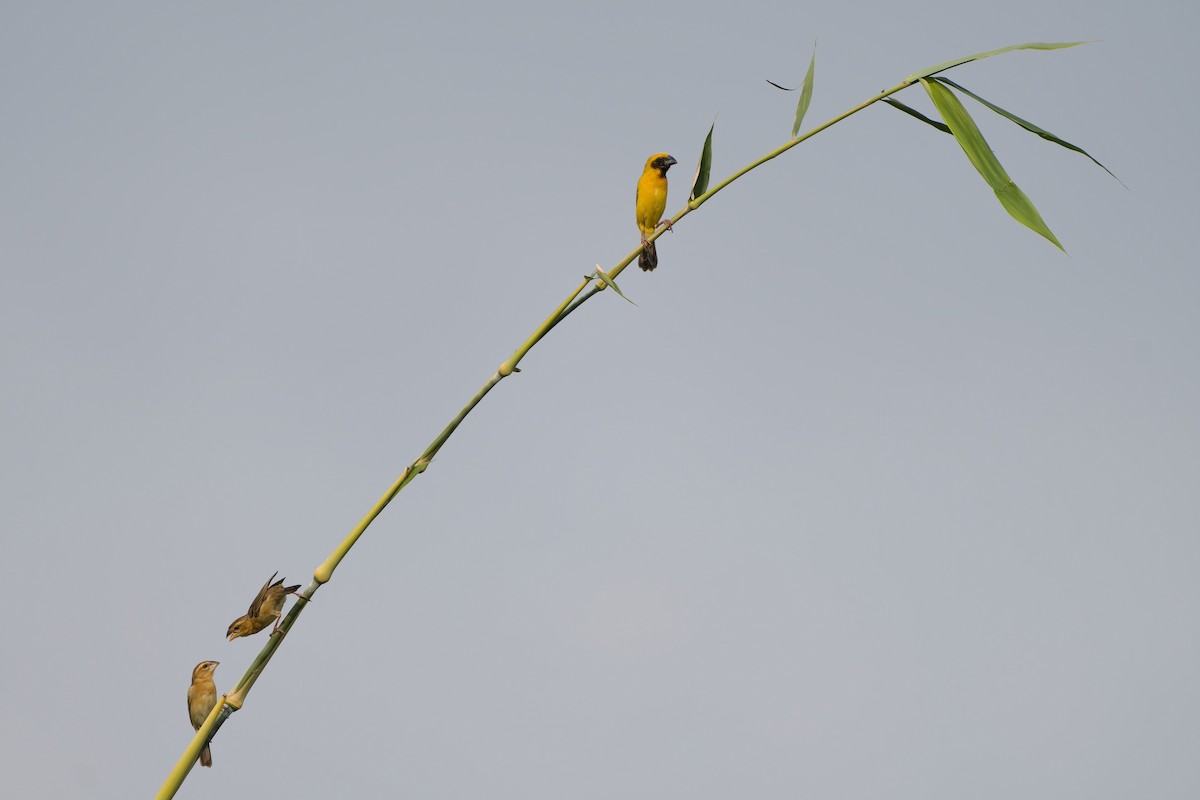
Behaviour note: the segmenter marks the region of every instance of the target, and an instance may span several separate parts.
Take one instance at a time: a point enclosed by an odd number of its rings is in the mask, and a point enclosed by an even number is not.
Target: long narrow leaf
[[[964,64],[1012,51],[1029,49],[1036,50],[1052,50],[1073,47],[1089,42],[1064,42],[1062,43],[1029,43],[1009,46],[956,59],[916,72],[906,78],[907,82],[914,83],[919,79],[931,76],[935,74]]]
[[[936,81],[922,78],[921,83],[968,158],[995,193],[1001,204],[1012,217],[1063,249],[1061,244],[1048,227],[1031,201],[1010,178],[964,107],[952,91]]]
[[[913,108],[891,98],[883,98],[882,101],[930,125],[947,134],[951,134],[950,128],[943,123],[937,121],[930,118]]]
[[[950,86],[967,95],[1028,131],[1035,134],[1044,139],[1081,154],[1085,156],[1124,186],[1123,182],[1109,169],[1083,149],[1058,137],[1051,133],[997,106],[962,86],[944,77],[938,77],[932,79]]]
[[[623,299],[637,307],[636,303],[624,295],[615,282],[598,264],[595,270],[596,275],[606,286],[610,287]],[[589,280],[592,276],[586,276]]]
[[[800,129],[803,119],[809,107],[813,91],[815,64],[815,52],[816,46],[814,42],[814,49],[809,66],[802,84],[792,131],[792,139],[796,138]]]
[[[690,197],[693,200],[702,195],[707,189],[711,173],[712,151],[712,141],[715,119],[706,137],[694,179]]]

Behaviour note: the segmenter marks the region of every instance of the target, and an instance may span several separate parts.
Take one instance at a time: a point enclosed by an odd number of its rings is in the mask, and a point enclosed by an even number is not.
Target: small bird
[[[639,265],[643,271],[651,271],[655,269],[658,262],[655,244],[648,239],[658,227],[666,206],[668,187],[666,175],[668,168],[678,162],[667,153],[658,153],[649,157],[637,184],[636,205],[636,220],[641,236],[643,251],[639,257]]]
[[[193,669],[190,686],[187,693],[187,702],[190,721],[195,730],[199,730],[216,704],[217,700],[217,691],[212,675],[219,663],[215,661],[202,661]],[[210,746],[206,743],[200,753],[199,758],[200,764],[205,767],[212,767]]]
[[[276,571],[262,587],[248,609],[247,614],[234,620],[229,626],[227,632],[227,640],[252,635],[261,631],[274,620],[272,635],[279,630],[282,609],[287,595],[291,594],[304,599],[297,591],[301,585],[286,587],[282,585],[285,579],[280,579],[272,583],[278,573]]]

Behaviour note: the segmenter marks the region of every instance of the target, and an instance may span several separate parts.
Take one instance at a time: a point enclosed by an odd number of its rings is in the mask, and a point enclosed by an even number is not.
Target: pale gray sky
[[[183,702],[192,665],[216,658],[221,689],[241,675],[264,639],[224,641],[224,630],[273,570],[300,583],[491,373],[596,262],[610,266],[634,247],[633,186],[646,155],[666,150],[678,159],[668,211],[680,208],[707,128],[716,114],[715,179],[785,141],[796,101],[763,82],[798,83],[818,39],[814,125],[926,66],[960,55],[1024,41],[1104,40],[1068,51],[1014,53],[954,71],[956,82],[1092,151],[1130,186],[967,101],[996,152],[1069,251],[1068,257],[1008,218],[951,139],[886,107],[874,107],[743,179],[661,239],[658,272],[626,271],[621,286],[639,307],[601,295],[562,325],[478,408],[432,466],[378,520],[300,621],[246,704],[213,741],[214,769],[194,771],[179,797],[644,798],[1194,798],[1200,795],[1200,587],[1200,281],[1194,253],[1197,110],[1187,95],[1200,16],[1193,2],[942,2],[869,3],[319,4],[6,3],[0,14],[0,194],[4,580],[6,658],[0,666],[0,769],[8,796],[126,798],[153,794],[191,736]],[[900,99],[928,109],[919,88]]]

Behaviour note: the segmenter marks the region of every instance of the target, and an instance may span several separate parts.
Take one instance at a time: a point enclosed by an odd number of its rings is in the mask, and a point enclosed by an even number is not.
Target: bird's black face
[[[664,155],[657,158],[652,162],[652,166],[665,176],[668,168],[678,162],[672,157],[668,155]]]

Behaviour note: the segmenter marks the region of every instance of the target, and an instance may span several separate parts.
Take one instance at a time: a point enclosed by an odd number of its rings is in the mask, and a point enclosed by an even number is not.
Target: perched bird
[[[190,686],[187,693],[187,702],[190,721],[195,730],[199,730],[217,702],[217,691],[212,675],[219,663],[215,661],[202,661],[193,670]],[[200,764],[205,767],[212,767],[210,746],[206,743],[200,753],[199,758]]]
[[[299,584],[287,588],[282,585],[285,579],[280,579],[272,583],[278,573],[276,571],[262,587],[248,609],[247,614],[233,621],[227,629],[227,640],[252,635],[261,631],[274,620],[273,634],[278,630],[281,619],[281,613],[287,595],[291,594],[305,599],[296,592],[300,588]]]
[[[668,187],[666,175],[668,168],[678,162],[667,153],[658,153],[649,157],[637,185],[636,204],[636,220],[641,236],[643,251],[639,257],[639,265],[643,271],[651,271],[655,269],[658,262],[655,244],[647,239],[658,227],[666,206]]]

